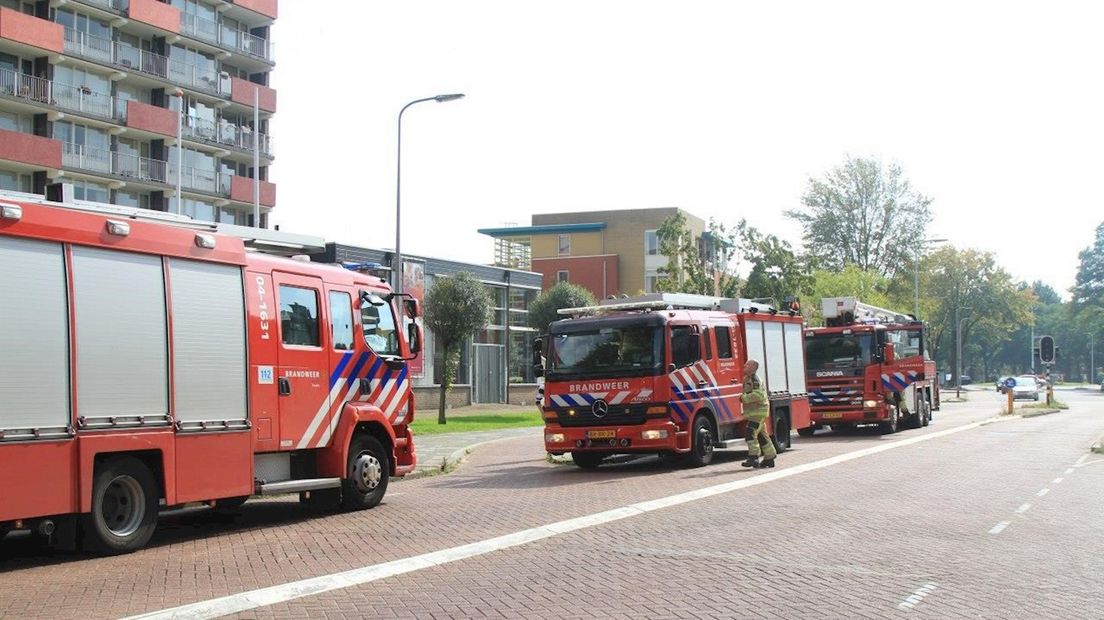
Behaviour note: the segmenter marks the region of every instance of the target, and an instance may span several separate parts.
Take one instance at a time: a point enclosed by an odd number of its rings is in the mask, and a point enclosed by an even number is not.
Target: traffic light
[[[1040,361],[1044,364],[1052,364],[1055,359],[1055,349],[1053,337],[1049,336],[1043,336],[1040,338],[1039,347]]]

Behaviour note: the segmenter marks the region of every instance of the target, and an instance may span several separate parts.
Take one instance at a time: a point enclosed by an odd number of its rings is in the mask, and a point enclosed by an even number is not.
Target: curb
[[[1104,454],[1104,436],[1103,436],[1095,442],[1090,448],[1091,452],[1100,454]]]
[[[1025,411],[1019,414],[1021,418],[1031,418],[1049,414],[1058,413],[1063,410],[1055,408],[1056,409],[1047,409],[1032,411]]]
[[[451,473],[465,458],[469,454],[475,449],[484,445],[500,441],[522,437],[526,435],[512,436],[495,438],[482,441],[457,449],[444,458],[436,468],[431,468],[417,469],[401,478],[401,480],[409,480],[435,476]]]

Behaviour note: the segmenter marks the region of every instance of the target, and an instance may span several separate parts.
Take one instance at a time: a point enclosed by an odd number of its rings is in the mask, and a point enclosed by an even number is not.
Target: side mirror
[[[422,348],[422,333],[420,327],[414,322],[408,324],[408,344],[411,354],[417,354],[421,352]]]
[[[410,297],[403,300],[405,316],[409,318],[416,318],[421,316],[421,307],[419,301],[415,298]]]
[[[378,307],[386,305],[388,303],[378,296],[366,290],[361,289],[359,293],[359,297],[362,305],[369,305]]]

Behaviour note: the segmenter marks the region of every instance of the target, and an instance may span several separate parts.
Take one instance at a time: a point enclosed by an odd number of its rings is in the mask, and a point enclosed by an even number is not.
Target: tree
[[[881,307],[894,308],[885,292],[888,280],[878,273],[860,268],[854,264],[849,264],[839,271],[825,270],[816,270],[810,275],[811,284],[809,297],[811,302],[803,307],[803,313],[812,324],[819,324],[821,320],[819,303],[821,299],[831,297],[852,296],[867,304]]]
[[[685,215],[679,211],[664,220],[657,232],[659,253],[668,258],[668,264],[658,269],[658,276],[655,288],[656,292],[677,292],[728,297],[735,297],[739,292],[739,282],[731,268],[736,247],[735,238],[723,225],[711,220],[706,231],[697,240],[688,226]]]
[[[528,310],[528,325],[542,334],[547,333],[551,322],[564,318],[557,313],[559,309],[594,305],[596,301],[590,291],[580,286],[566,282],[559,282],[552,287],[535,298],[530,304]]]
[[[433,332],[436,344],[443,350],[443,375],[440,379],[440,391],[438,424],[446,424],[445,409],[446,397],[454,382],[459,364],[461,347],[478,330],[489,323],[492,317],[492,299],[485,286],[469,273],[460,273],[454,276],[438,278],[426,294],[424,314],[425,325]]]
[[[771,298],[780,303],[789,297],[800,297],[811,290],[812,280],[807,264],[795,253],[790,244],[771,234],[765,235],[742,219],[737,228],[742,256],[752,267],[742,291],[742,296],[752,298]]]
[[[1096,227],[1094,244],[1079,253],[1080,262],[1073,291],[1074,299],[1074,305],[1078,307],[1089,305],[1104,309],[1104,222]]]
[[[804,207],[788,211],[786,215],[802,223],[805,246],[823,269],[838,270],[849,264],[892,278],[900,266],[912,264],[915,243],[924,237],[931,199],[913,190],[900,167],[894,164],[885,169],[877,159],[849,158],[820,179],[810,179],[802,201]]]

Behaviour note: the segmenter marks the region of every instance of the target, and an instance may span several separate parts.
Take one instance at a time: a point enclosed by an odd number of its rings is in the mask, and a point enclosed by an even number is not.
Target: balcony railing
[[[174,186],[177,181],[177,167],[174,163],[70,143],[63,143],[63,166],[104,175],[145,182],[153,182]],[[203,170],[189,166],[183,166],[180,181],[182,187],[196,191],[224,196],[229,196],[231,176],[208,170]]]
[[[182,125],[183,136],[190,139],[227,146],[246,151],[252,151],[258,135],[248,128],[224,121],[217,122],[190,116],[185,116]],[[271,139],[267,134],[259,134],[260,146],[260,152],[268,156],[272,156]]]
[[[74,86],[19,73],[3,67],[0,71],[0,95],[20,98],[88,115],[110,119],[115,118],[113,96],[95,92],[86,87]]]
[[[198,15],[181,12],[180,16],[181,20],[181,33],[216,44],[220,44],[220,29],[219,24],[215,21],[204,18]]]
[[[220,73],[213,68],[204,68],[191,64],[180,62],[161,55],[127,45],[66,28],[65,33],[65,51],[110,64],[145,73],[180,84],[219,95],[228,96],[230,92],[230,77]]]
[[[182,33],[227,49],[246,54],[268,61],[273,61],[272,44],[268,40],[228,26],[222,21],[217,22],[197,15],[182,12],[180,25]]]
[[[127,9],[129,4],[127,0],[78,0],[80,1],[89,4],[121,12]]]

